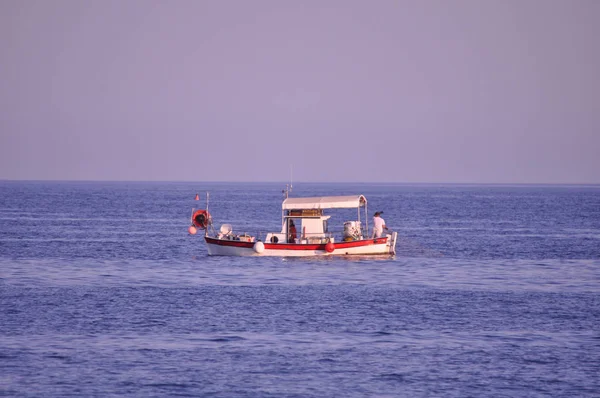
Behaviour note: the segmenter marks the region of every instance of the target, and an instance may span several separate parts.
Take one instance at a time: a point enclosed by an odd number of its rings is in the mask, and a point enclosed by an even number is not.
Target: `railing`
[[[358,236],[350,237],[344,237],[344,230],[337,230],[320,233],[310,233],[298,234],[295,243],[306,244],[324,244],[330,241],[335,242],[351,241],[370,238],[365,233],[364,228]],[[277,232],[266,233],[265,241],[268,242],[274,243],[275,239],[272,237],[276,237],[276,243],[287,243],[287,236],[285,233]],[[261,234],[256,236],[262,236]]]
[[[363,239],[369,239],[370,237],[365,234],[365,229],[363,228],[359,236],[349,237],[344,237],[344,230],[336,230],[323,233],[307,233],[301,234],[296,238],[295,243],[302,244],[324,244],[330,241],[336,242],[351,241]],[[265,242],[274,243],[287,243],[287,236],[285,233],[277,232],[270,232],[265,234],[261,232],[254,234],[250,234],[246,232],[236,234],[232,232],[228,234],[215,233],[215,236],[221,239],[240,241],[253,242],[264,239]]]

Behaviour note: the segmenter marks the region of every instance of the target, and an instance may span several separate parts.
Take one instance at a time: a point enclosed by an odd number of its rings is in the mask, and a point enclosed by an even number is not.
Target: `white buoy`
[[[265,248],[264,245],[264,243],[260,241],[257,241],[253,247],[254,251],[259,254],[263,252]]]
[[[197,229],[193,226],[190,226],[188,229],[189,234],[191,235],[195,235],[197,233]]]

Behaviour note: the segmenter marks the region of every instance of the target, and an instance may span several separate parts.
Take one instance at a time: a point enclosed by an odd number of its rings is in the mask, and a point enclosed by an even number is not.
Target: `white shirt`
[[[376,237],[382,236],[381,235],[381,234],[383,231],[383,227],[385,224],[385,222],[383,218],[379,216],[380,217],[373,217],[373,225],[374,233],[378,235]]]

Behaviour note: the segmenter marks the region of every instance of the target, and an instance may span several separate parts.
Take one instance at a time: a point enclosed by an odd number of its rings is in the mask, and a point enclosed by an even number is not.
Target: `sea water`
[[[236,233],[266,233],[280,228],[283,184],[75,182],[16,182],[0,181],[0,395],[13,397],[158,396],[259,397],[495,397],[600,396],[600,186],[403,185],[399,184],[295,184],[292,196],[366,195],[369,215],[380,209],[388,226],[399,235],[396,257],[262,258],[209,257],[201,235],[187,235],[192,207],[208,205],[216,226],[228,222]],[[333,214],[330,230],[357,218],[356,212]]]

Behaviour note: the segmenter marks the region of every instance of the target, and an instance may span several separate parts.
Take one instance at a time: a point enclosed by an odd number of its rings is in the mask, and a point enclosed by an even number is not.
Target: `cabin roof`
[[[282,210],[309,209],[319,209],[342,208],[357,208],[361,206],[365,206],[367,201],[363,195],[354,195],[350,196],[339,196],[317,197],[293,198],[288,198],[283,201],[282,206]]]

